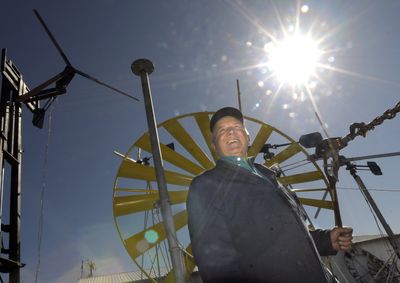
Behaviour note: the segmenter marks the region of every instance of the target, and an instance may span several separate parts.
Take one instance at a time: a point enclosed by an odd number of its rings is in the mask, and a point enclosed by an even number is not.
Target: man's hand
[[[353,237],[352,236],[353,229],[350,227],[334,227],[331,231],[330,233],[331,243],[334,250],[338,251],[342,251],[349,252],[351,248],[352,242]]]

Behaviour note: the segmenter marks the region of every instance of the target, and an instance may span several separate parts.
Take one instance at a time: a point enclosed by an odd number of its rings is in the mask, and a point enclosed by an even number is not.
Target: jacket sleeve
[[[236,250],[233,247],[232,243],[223,214],[223,201],[219,192],[220,188],[216,187],[216,183],[203,175],[194,179],[190,186],[187,201],[188,223],[189,233],[191,240],[193,254],[203,282],[233,282],[236,276],[238,271]]]
[[[311,230],[310,233],[313,239],[319,253],[322,256],[336,255],[337,251],[333,249],[331,243],[330,234],[331,230],[330,229],[326,230],[317,229],[315,230]]]

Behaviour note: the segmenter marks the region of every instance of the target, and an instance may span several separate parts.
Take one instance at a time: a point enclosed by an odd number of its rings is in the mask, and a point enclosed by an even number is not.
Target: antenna
[[[88,260],[87,263],[89,270],[89,276],[87,277],[93,277],[93,270],[97,269],[95,268],[95,264],[92,260]]]

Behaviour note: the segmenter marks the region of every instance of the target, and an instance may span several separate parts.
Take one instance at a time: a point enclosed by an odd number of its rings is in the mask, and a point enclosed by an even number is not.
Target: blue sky
[[[157,121],[161,122],[180,114],[202,111],[213,111],[227,105],[236,106],[236,79],[240,79],[244,114],[275,126],[296,140],[303,134],[321,130],[309,101],[294,100],[292,90],[286,86],[275,96],[266,94],[269,90],[274,94],[279,84],[258,68],[245,68],[259,63],[266,57],[262,47],[269,41],[264,30],[280,37],[280,25],[289,27],[296,13],[296,1],[115,1],[111,0],[93,1],[5,1],[1,5],[2,15],[0,19],[1,47],[8,47],[8,55],[23,74],[26,83],[32,88],[64,69],[64,63],[32,12],[37,8],[75,67],[142,99],[139,79],[131,73],[130,65],[137,58],[150,58],[157,68],[150,78]],[[49,124],[47,119],[43,130],[31,126],[31,113],[25,108],[23,115],[22,240],[22,261],[27,264],[21,271],[23,282],[33,282],[38,257],[37,246],[41,188],[45,180],[44,220],[39,282],[72,282],[79,277],[81,260],[92,259],[97,266],[96,275],[135,269],[119,238],[113,222],[112,202],[113,184],[121,160],[112,151],[126,152],[133,142],[147,130],[143,101],[137,102],[118,95],[77,75],[69,85],[67,94],[60,96],[54,106],[45,179],[42,175]],[[349,125],[354,122],[368,122],[399,101],[400,82],[398,69],[400,44],[398,33],[400,4],[396,1],[308,1],[309,12],[301,15],[300,26],[305,32],[311,28],[316,38],[325,38],[321,44],[328,52],[321,57],[325,64],[333,55],[332,66],[347,73],[318,69],[319,79],[313,93],[331,137],[347,135]],[[347,157],[399,151],[399,119],[393,119],[386,122],[363,138],[357,138],[341,153]],[[338,189],[344,224],[354,227],[356,235],[379,233],[359,191],[350,189]],[[359,171],[370,189],[397,189],[398,157],[376,160],[385,175],[379,176]],[[400,193],[371,191],[387,220],[396,233],[400,232],[398,220]],[[356,188],[355,183],[342,168],[338,188]],[[329,227],[331,223],[321,221],[320,227]]]

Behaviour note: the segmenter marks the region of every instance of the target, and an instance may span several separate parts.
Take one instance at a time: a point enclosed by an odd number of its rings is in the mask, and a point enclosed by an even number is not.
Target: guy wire
[[[52,118],[52,113],[54,109],[54,105],[50,110],[48,121],[49,124],[48,129],[47,141],[45,147],[45,151],[42,172],[42,185],[40,197],[40,210],[38,228],[38,260],[35,273],[35,283],[37,283],[40,268],[41,260],[41,248],[43,232],[44,207],[44,198],[46,186],[47,171],[48,153],[49,146],[51,134]]]

